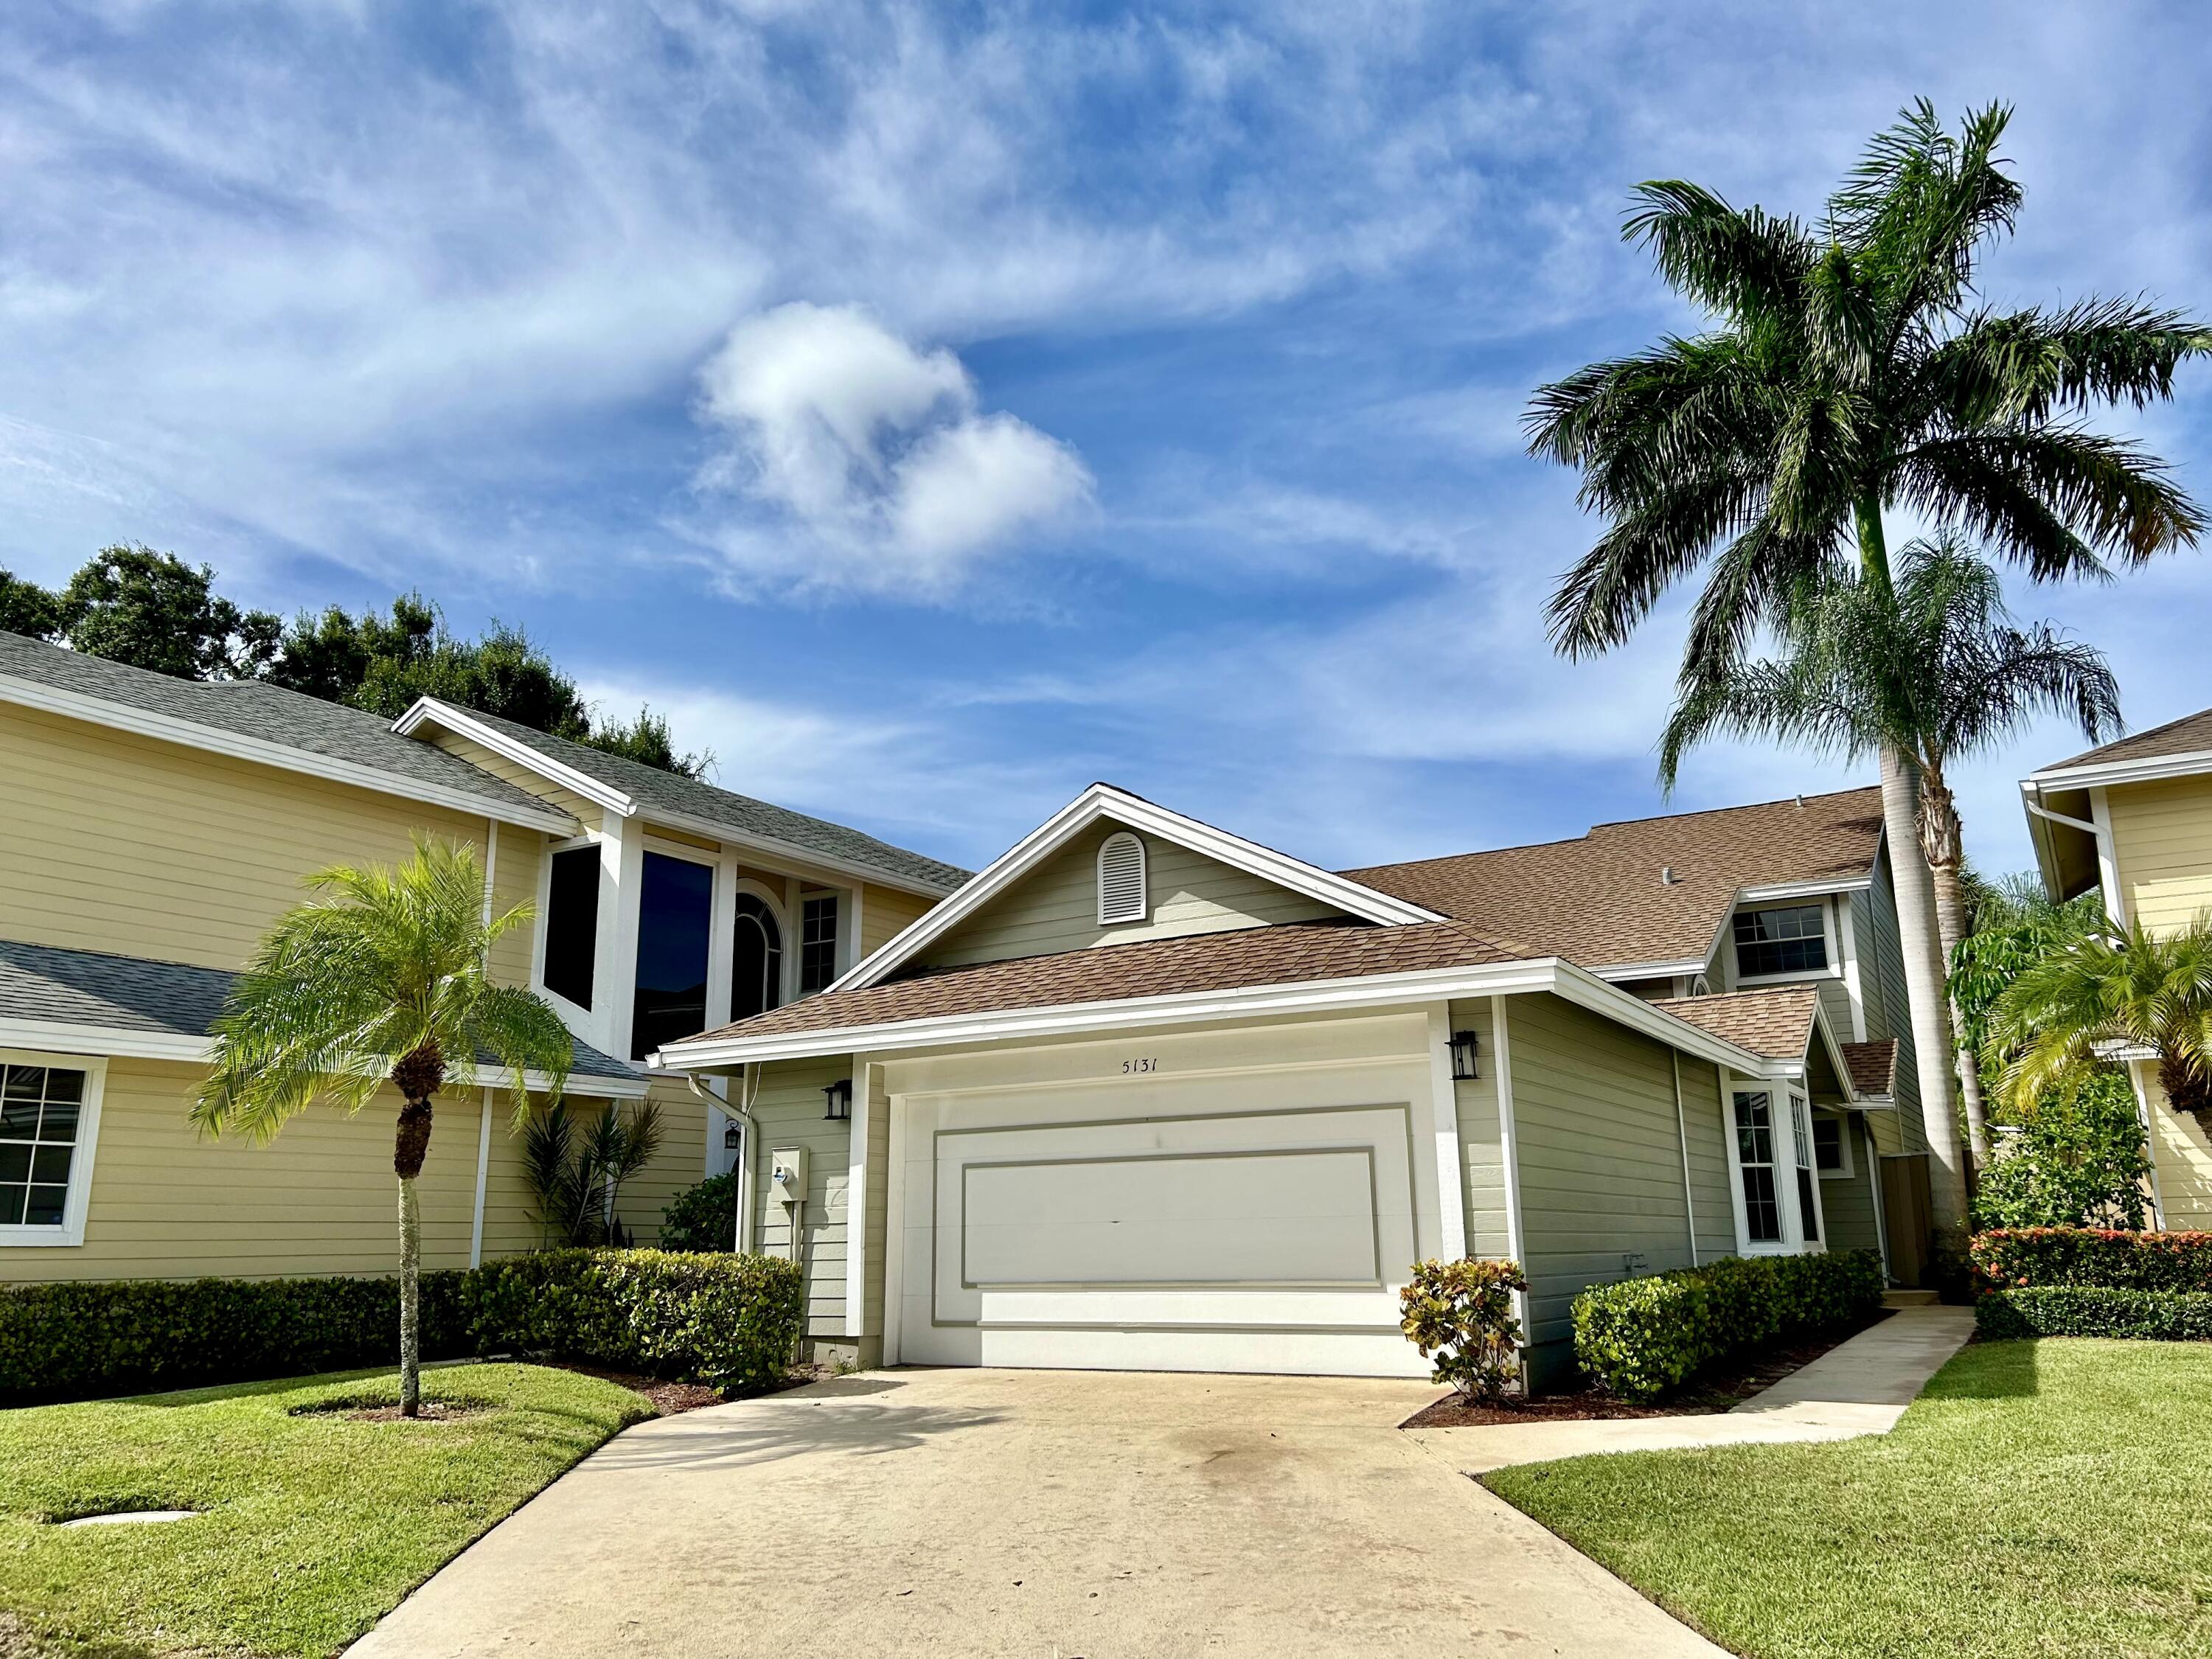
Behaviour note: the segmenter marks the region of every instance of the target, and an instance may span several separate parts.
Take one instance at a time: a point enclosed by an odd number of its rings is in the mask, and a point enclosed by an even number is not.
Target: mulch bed
[[[725,1403],[726,1397],[720,1389],[703,1383],[672,1382],[641,1375],[568,1362],[546,1361],[558,1368],[599,1378],[624,1387],[649,1399],[659,1416],[672,1416],[698,1408]]]
[[[1733,1357],[1686,1382],[1675,1395],[1656,1402],[1643,1405],[1618,1400],[1593,1388],[1493,1407],[1463,1404],[1449,1395],[1406,1420],[1401,1427],[1441,1428],[1564,1420],[1621,1419],[1723,1413],[1890,1316],[1887,1309],[1866,1322],[1796,1342]]]
[[[457,1421],[480,1415],[492,1408],[486,1405],[422,1401],[415,1420],[428,1422]],[[349,1420],[380,1422],[405,1420],[398,1405],[391,1405],[351,1408],[327,1414],[342,1416]]]

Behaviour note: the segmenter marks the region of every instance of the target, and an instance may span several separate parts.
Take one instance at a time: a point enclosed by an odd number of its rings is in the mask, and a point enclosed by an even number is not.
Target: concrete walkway
[[[1928,1382],[1968,1339],[1974,1324],[1971,1310],[1930,1305],[1903,1309],[1726,1413],[1593,1421],[1565,1421],[1413,1431],[1409,1433],[1470,1475],[1505,1466],[1601,1453],[1736,1444],[1836,1440],[1887,1432]]]
[[[1395,1427],[1439,1395],[1429,1383],[1286,1377],[902,1370],[831,1381],[787,1394],[648,1423],[622,1435],[464,1553],[350,1651],[350,1659],[592,1656],[1022,1656],[1024,1659],[1297,1659],[1297,1656],[1504,1655],[1596,1659],[1726,1659],[1723,1654]]]

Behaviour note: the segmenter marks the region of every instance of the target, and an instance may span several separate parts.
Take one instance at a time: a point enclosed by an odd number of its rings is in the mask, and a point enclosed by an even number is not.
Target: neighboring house
[[[1425,1370],[1398,1331],[1397,1290],[1415,1259],[1472,1253],[1524,1261],[1535,1374],[1556,1375],[1570,1352],[1569,1303],[1588,1284],[1725,1255],[1868,1246],[1915,1273],[1925,1233],[1925,1165],[1897,1046],[1908,1028],[1877,790],[1604,826],[1576,841],[1343,872],[1330,872],[1099,784],[817,996],[663,1048],[647,1064],[720,1079],[760,1127],[755,1234],[775,1248],[791,1205],[773,1172],[805,1163],[809,1218],[830,1175],[827,1231],[811,1237],[814,1340],[875,1362],[1405,1374]]]
[[[2153,933],[2179,929],[2212,908],[2212,709],[2113,742],[2035,772],[2021,786],[2029,828],[2045,888],[2059,900],[2098,890],[2108,915],[2123,921],[2139,920]],[[2150,1057],[2130,1054],[2126,1059],[2145,1122],[2154,1164],[2153,1193],[2158,1226],[2191,1230],[2212,1227],[2212,1145],[2202,1123],[2169,1108]]]
[[[585,1113],[652,1097],[667,1130],[659,1157],[623,1191],[622,1220],[647,1241],[669,1197],[729,1164],[728,1120],[678,1079],[651,1079],[634,1061],[658,1045],[818,990],[913,922],[966,873],[860,834],[470,711],[426,700],[397,723],[259,684],[182,682],[0,633],[0,1280],[390,1272],[396,1261],[392,1111],[311,1112],[265,1147],[197,1138],[185,1115],[210,1048],[209,1030],[233,977],[313,870],[340,861],[399,860],[418,832],[475,845],[501,905],[532,901],[537,919],[501,942],[490,965],[496,978],[545,990],[577,1039],[568,1094]],[[441,1097],[422,1188],[423,1265],[453,1267],[538,1244],[503,1095],[453,1089]],[[830,1233],[835,1211],[823,1201],[805,1225]]]

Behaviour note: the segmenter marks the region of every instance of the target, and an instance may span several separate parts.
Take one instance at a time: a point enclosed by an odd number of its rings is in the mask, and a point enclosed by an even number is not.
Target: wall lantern
[[[849,1078],[825,1086],[823,1090],[826,1103],[825,1119],[831,1121],[849,1121],[851,1115],[853,1085]]]
[[[1478,1037],[1474,1031],[1456,1031],[1450,1037],[1451,1075],[1454,1080],[1469,1080],[1480,1077],[1477,1066]]]
[[[735,1152],[741,1149],[741,1130],[738,1121],[732,1118],[726,1122],[723,1138],[723,1145],[726,1151]]]

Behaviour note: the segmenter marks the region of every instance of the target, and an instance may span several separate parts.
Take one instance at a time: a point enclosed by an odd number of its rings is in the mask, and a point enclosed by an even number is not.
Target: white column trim
[[[857,1338],[866,1334],[865,1289],[866,1272],[867,1147],[871,1115],[872,1077],[876,1068],[857,1054],[852,1059],[852,1097],[849,1123],[846,1228],[845,1335]]]
[[[1686,1123],[1680,1069],[1680,1052],[1671,1048],[1669,1051],[1678,1126],[1678,1141],[1681,1153],[1689,1260],[1692,1267],[1698,1266],[1698,1250],[1691,1168],[1686,1138]]]
[[[862,955],[860,948],[860,927],[862,914],[862,887],[857,884],[839,892],[839,902],[836,967],[833,981],[842,976],[857,964]]]
[[[1737,1254],[1747,1255],[1753,1253],[1748,1231],[1740,1155],[1739,1131],[1734,1105],[1735,1086],[1730,1072],[1717,1063],[1715,1067]]]
[[[1871,1123],[1863,1113],[1846,1115],[1845,1123],[1855,1124],[1862,1136],[1868,1165],[1878,1247],[1883,1267],[1885,1283],[1892,1279],[1891,1260],[1887,1230],[1880,1167],[1881,1155]]]
[[[499,822],[496,818],[488,817],[486,848],[483,872],[483,896],[482,908],[482,923],[489,928],[495,912],[495,896],[498,850]]]
[[[1865,1007],[1861,965],[1851,913],[1851,895],[1844,894],[1835,896],[1836,918],[1843,974],[1850,1000],[1852,1042],[1858,1042],[1867,1041]]]
[[[1462,1176],[1461,1149],[1456,1115],[1456,1090],[1451,1066],[1451,1018],[1449,1003],[1435,1005],[1429,1012],[1431,1111],[1437,1173],[1436,1188],[1439,1208],[1439,1255],[1448,1261],[1462,1259],[1468,1255],[1467,1218]]]
[[[2124,927],[2130,917],[2123,892],[2106,789],[2100,786],[2089,789],[2088,795],[2092,821],[2094,825],[2100,884],[2106,909],[2111,918]]]
[[[1511,1259],[1519,1265],[1525,1280],[1529,1275],[1519,1186],[1517,1144],[1512,1091],[1510,1050],[1506,995],[1496,993],[1491,997],[1493,1045],[1496,1053],[1497,1094],[1504,1194],[1506,1210],[1508,1247]],[[1534,1341],[1528,1291],[1514,1292],[1515,1314],[1523,1334],[1523,1353]],[[1524,1395],[1530,1390],[1524,1358],[1519,1388]]]
[[[904,1261],[905,1117],[899,1094],[887,1095],[886,1220],[882,1364],[887,1366],[900,1364]]]
[[[482,1264],[494,1091],[489,1085],[482,1090],[479,1132],[474,1192],[469,1265],[472,1268]]]
[[[803,953],[804,924],[803,884],[801,878],[794,875],[785,878],[784,910],[787,917],[785,946],[781,964],[783,980],[779,1006],[796,1000],[799,995],[800,963]]]

